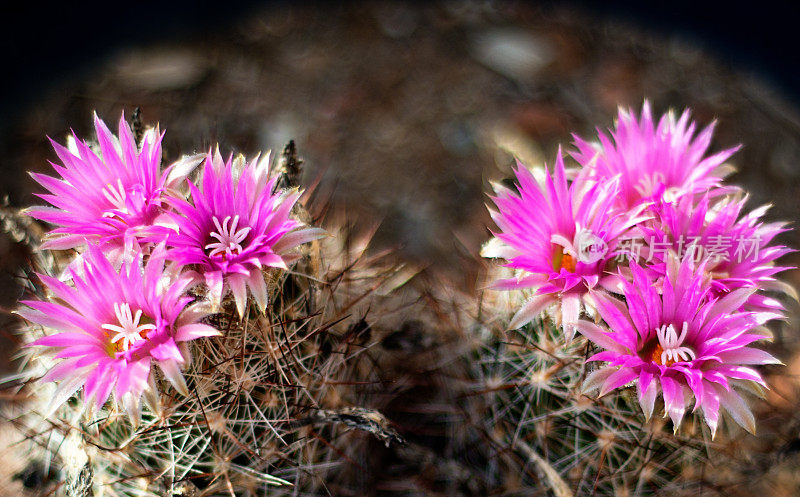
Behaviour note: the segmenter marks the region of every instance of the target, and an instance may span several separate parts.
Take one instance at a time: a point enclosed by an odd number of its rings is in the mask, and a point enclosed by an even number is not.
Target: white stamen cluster
[[[250,227],[245,227],[237,230],[237,226],[239,221],[239,215],[235,215],[231,223],[229,228],[228,224],[231,220],[231,216],[225,217],[221,225],[216,215],[212,219],[217,230],[216,232],[211,232],[210,236],[218,240],[217,242],[211,243],[205,246],[206,251],[210,249],[209,256],[214,256],[223,253],[229,257],[236,255],[242,252],[243,248],[241,244],[244,240],[251,229]]]
[[[660,357],[662,365],[671,362],[690,361],[696,358],[695,352],[688,347],[681,345],[685,339],[688,332],[688,322],[684,322],[682,327],[681,334],[678,335],[673,325],[663,325],[659,328],[656,331],[659,342],[663,350]]]
[[[155,324],[139,324],[143,312],[140,308],[133,316],[129,303],[114,303],[115,314],[118,321],[119,325],[111,324],[102,324],[101,328],[116,333],[111,339],[112,344],[122,340],[122,346],[124,350],[128,350],[132,344],[140,340],[144,340],[143,333],[156,328]]]

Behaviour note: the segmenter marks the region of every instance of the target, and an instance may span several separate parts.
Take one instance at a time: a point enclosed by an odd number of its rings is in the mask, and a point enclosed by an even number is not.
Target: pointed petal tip
[[[190,393],[186,384],[184,380],[173,384],[176,389],[182,396],[187,397],[191,394]]]

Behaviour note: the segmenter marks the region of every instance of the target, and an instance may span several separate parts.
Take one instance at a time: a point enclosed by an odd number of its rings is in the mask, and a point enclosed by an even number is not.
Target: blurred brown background
[[[689,38],[649,30],[632,22],[599,17],[577,7],[537,7],[527,3],[483,2],[404,3],[379,2],[344,5],[276,5],[243,9],[213,28],[206,23],[184,32],[169,32],[86,61],[68,78],[48,82],[35,99],[17,105],[0,134],[0,189],[16,207],[32,204],[35,186],[24,171],[49,171],[48,160],[56,160],[44,135],[62,142],[70,127],[81,137],[91,137],[91,111],[95,111],[110,124],[141,106],[143,120],[166,128],[165,153],[167,160],[220,143],[222,151],[251,153],[280,147],[293,138],[305,160],[307,184],[320,179],[319,191],[358,224],[380,219],[379,244],[397,247],[401,256],[435,268],[439,277],[463,288],[474,287],[481,266],[476,253],[487,237],[486,180],[504,177],[514,154],[529,162],[552,161],[558,144],[569,147],[570,131],[589,135],[595,126],[610,127],[618,105],[640,107],[644,98],[650,99],[657,113],[689,106],[702,126],[718,119],[714,150],[743,142],[744,148],[732,158],[739,171],[731,180],[752,192],[752,207],[771,201],[770,220],[797,221],[800,210],[800,115],[792,102],[753,73],[719,61]],[[774,394],[788,414],[772,414],[775,425],[796,426],[796,374],[800,373],[800,363],[789,355],[797,339],[796,320],[782,325],[778,338],[790,374],[777,379]],[[14,278],[21,260],[9,239],[0,237],[0,304],[9,309],[20,294]],[[782,241],[800,247],[798,231],[786,235]],[[70,64],[69,42],[64,42],[62,67]],[[12,322],[3,317],[2,332],[9,336]],[[786,277],[798,286],[800,273],[794,271]]]

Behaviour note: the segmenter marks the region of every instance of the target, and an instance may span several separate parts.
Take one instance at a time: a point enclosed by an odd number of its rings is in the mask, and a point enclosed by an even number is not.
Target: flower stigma
[[[663,325],[656,330],[658,341],[651,355],[651,360],[657,364],[666,366],[670,366],[678,362],[688,362],[696,358],[696,354],[690,347],[681,345],[685,339],[688,332],[688,322],[684,322],[681,330],[681,334],[678,335],[673,325]]]
[[[122,350],[127,351],[135,343],[146,338],[146,333],[157,328],[154,324],[139,324],[142,316],[142,310],[140,309],[133,315],[129,303],[114,303],[114,308],[116,317],[119,324],[104,324],[100,327],[115,334],[111,338],[111,343],[115,344],[121,341]]]
[[[231,220],[231,216],[226,216],[221,224],[215,215],[212,219],[217,230],[210,233],[210,237],[218,241],[206,245],[205,249],[210,251],[208,255],[212,257],[216,255],[222,254],[223,258],[240,254],[243,249],[241,244],[252,229],[249,227],[244,227],[237,230],[239,219],[239,215],[235,215],[231,223],[229,228],[228,224]]]

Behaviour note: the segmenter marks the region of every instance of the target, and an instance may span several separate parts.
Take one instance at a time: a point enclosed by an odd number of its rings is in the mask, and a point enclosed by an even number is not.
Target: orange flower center
[[[567,253],[563,253],[560,246],[558,247],[554,256],[553,262],[553,266],[554,270],[559,271],[563,269],[574,273],[576,268],[576,262],[575,258],[571,255]]]
[[[574,272],[576,268],[576,262],[574,257],[569,254],[563,254],[560,266],[561,269],[565,269],[570,272]]]
[[[665,366],[670,366],[676,362],[672,357],[667,358],[666,362],[662,363],[662,355],[664,351],[663,347],[660,343],[656,343],[653,351],[651,355],[651,360],[657,364]]]

